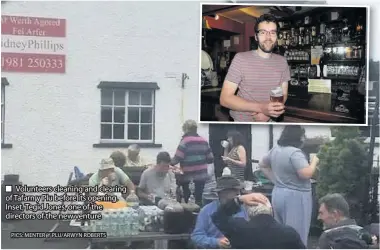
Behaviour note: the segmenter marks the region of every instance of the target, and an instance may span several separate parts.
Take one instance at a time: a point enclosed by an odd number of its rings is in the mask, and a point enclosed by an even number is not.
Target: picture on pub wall
[[[200,92],[199,119],[200,123],[285,124],[293,124],[355,126],[366,126],[368,113],[366,105],[368,97],[369,19],[369,6],[302,5],[256,4],[201,4],[202,19],[200,30],[201,34],[200,69]]]

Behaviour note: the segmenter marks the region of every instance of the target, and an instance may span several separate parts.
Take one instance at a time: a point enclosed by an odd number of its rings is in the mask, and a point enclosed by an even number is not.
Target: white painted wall
[[[107,157],[114,149],[96,149],[91,146],[99,142],[100,130],[100,92],[97,86],[100,81],[156,81],[160,88],[156,95],[156,143],[163,143],[163,149],[142,149],[147,158],[154,160],[158,151],[163,150],[174,152],[181,135],[181,85],[180,78],[182,73],[187,73],[190,78],[186,83],[185,95],[184,119],[197,119],[199,42],[200,6],[197,2],[32,2],[23,2],[8,2],[2,5],[2,15],[21,15],[42,17],[63,18],[67,20],[67,73],[62,75],[55,74],[3,73],[10,83],[6,88],[6,130],[5,141],[14,145],[12,149],[2,149],[2,174],[11,173],[20,174],[23,182],[30,184],[42,184],[46,185],[65,184],[72,167],[76,165],[86,172],[95,171],[101,158]],[[164,78],[167,72],[178,74],[178,79]]]

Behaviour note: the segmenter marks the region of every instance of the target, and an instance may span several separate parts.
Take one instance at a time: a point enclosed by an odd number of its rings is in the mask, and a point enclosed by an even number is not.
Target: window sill
[[[140,146],[140,148],[162,148],[162,144],[148,143],[120,143],[114,142],[116,143],[101,143],[93,144],[93,147],[96,148],[126,148],[133,144],[136,144]]]
[[[1,146],[1,148],[11,148],[14,146],[12,144],[6,143],[2,143]]]

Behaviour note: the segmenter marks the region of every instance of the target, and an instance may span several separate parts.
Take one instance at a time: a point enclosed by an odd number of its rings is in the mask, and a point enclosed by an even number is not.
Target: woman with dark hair
[[[222,141],[222,145],[224,148],[224,154],[222,158],[224,162],[231,171],[231,175],[236,178],[242,182],[244,181],[245,168],[247,163],[246,151],[243,145],[243,137],[241,133],[237,131],[229,131],[227,134],[227,141]]]
[[[305,139],[305,129],[298,125],[285,126],[277,143],[262,160],[258,165],[263,172],[274,184],[274,188],[272,192],[272,201],[274,216],[277,221],[286,225],[293,227],[299,234],[304,244],[307,245],[307,241],[310,227],[312,212],[312,202],[311,179],[316,169],[319,160],[315,155],[309,164],[307,159],[301,148]]]

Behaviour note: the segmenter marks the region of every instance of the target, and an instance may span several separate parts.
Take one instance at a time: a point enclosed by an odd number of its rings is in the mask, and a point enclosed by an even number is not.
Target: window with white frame
[[[138,89],[136,88],[115,88],[109,87],[101,89],[101,123],[100,136],[101,142],[131,142],[154,143],[154,125],[155,89],[149,88]]]

